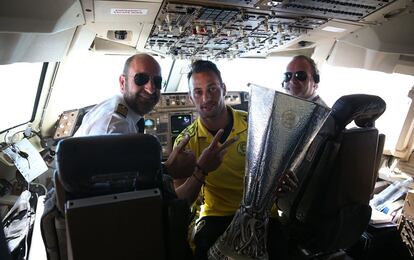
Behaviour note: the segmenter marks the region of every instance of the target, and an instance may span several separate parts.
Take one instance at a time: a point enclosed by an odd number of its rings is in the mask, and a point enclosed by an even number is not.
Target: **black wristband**
[[[198,163],[197,162],[196,167],[204,176],[207,176],[208,174],[208,172],[206,172],[200,167]]]
[[[203,180],[202,180],[198,177],[197,176],[197,175],[193,173],[192,175],[196,180],[198,182],[202,185],[204,185],[205,184]]]

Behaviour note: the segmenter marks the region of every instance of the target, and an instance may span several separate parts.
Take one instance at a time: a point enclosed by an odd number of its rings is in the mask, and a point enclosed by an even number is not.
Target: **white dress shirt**
[[[126,103],[122,95],[119,94],[98,104],[89,111],[84,117],[81,125],[74,135],[75,136],[102,135],[116,133],[123,134],[138,133],[137,123],[142,117],[134,112]]]

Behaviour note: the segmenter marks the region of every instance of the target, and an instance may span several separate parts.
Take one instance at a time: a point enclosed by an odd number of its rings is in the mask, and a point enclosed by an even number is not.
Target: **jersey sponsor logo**
[[[246,141],[242,141],[238,143],[237,148],[238,153],[244,156],[246,155]]]
[[[121,104],[118,104],[118,105],[115,111],[116,113],[126,118],[128,113],[128,109],[125,105]]]

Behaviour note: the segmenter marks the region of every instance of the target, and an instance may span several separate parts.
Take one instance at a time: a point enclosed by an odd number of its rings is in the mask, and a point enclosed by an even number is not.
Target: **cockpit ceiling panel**
[[[361,0],[357,1],[353,0],[291,0],[289,1],[262,1],[258,6],[264,9],[268,6],[272,11],[279,12],[290,12],[307,15],[346,20],[357,21],[374,12],[392,2],[395,0],[382,0],[378,1],[372,0]]]
[[[392,0],[370,1],[339,0],[335,1],[323,0],[302,0],[280,1],[259,0],[191,1],[192,0],[164,1],[164,2],[157,16],[149,38],[145,45],[146,49],[179,59],[210,59],[242,57],[247,54],[256,53],[260,55],[268,53],[273,49],[284,45],[333,19],[358,21],[367,15],[392,2]]]

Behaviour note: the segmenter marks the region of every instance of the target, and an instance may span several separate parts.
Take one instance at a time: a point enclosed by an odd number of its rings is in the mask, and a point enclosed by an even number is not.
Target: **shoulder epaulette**
[[[119,103],[115,111],[115,113],[116,113],[126,118],[128,113],[128,108],[124,105],[120,103]]]

